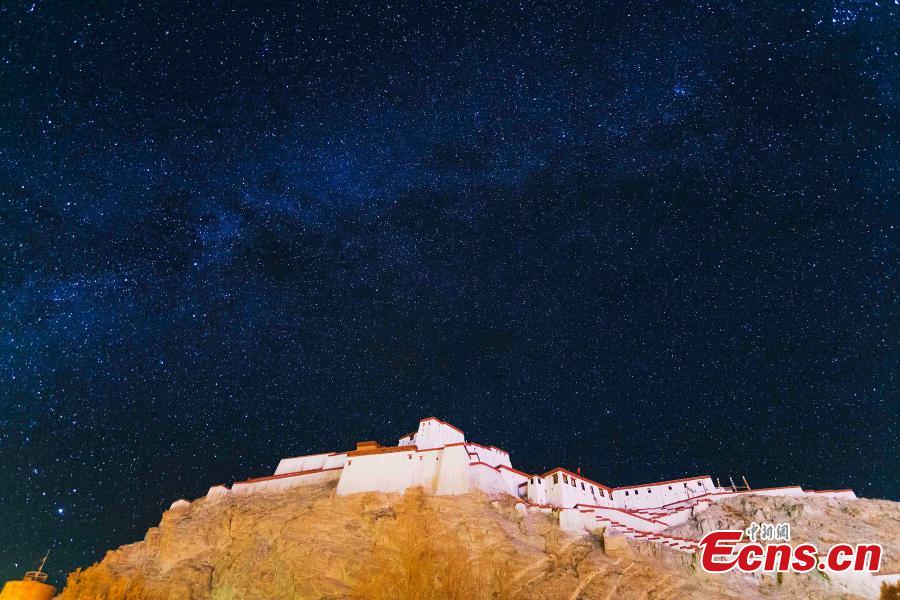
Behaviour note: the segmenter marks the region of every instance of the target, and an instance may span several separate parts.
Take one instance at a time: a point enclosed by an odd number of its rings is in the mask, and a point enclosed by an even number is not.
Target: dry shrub
[[[69,574],[65,588],[56,600],[163,600],[160,596],[147,591],[142,579],[136,578],[128,578],[114,574],[106,567],[102,565],[96,565],[86,570],[78,569],[74,572]]]
[[[885,582],[881,584],[880,596],[880,600],[900,600],[900,583],[889,584]]]
[[[409,490],[396,507],[395,520],[384,519],[376,524],[372,558],[354,579],[351,592],[352,600],[512,600],[515,596],[510,585],[512,572],[508,561],[496,554],[485,550],[470,550],[473,540],[448,523],[442,522],[430,507],[428,497],[419,490]]]

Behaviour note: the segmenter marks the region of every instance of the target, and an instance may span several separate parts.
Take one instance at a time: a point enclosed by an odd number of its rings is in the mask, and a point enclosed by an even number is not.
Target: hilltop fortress
[[[621,533],[630,538],[656,542],[684,552],[696,552],[696,541],[662,534],[663,530],[685,522],[693,515],[719,500],[741,494],[780,496],[812,494],[844,498],[857,498],[852,490],[809,491],[796,486],[749,490],[717,486],[709,475],[613,488],[561,467],[539,474],[529,474],[513,468],[508,452],[498,448],[467,441],[461,429],[433,417],[420,420],[417,431],[400,438],[397,446],[384,447],[373,441],[359,442],[355,450],[281,459],[273,475],[236,483],[231,486],[217,485],[209,489],[205,502],[216,502],[227,496],[235,497],[283,490],[292,487],[337,481],[336,494],[344,495],[366,492],[399,493],[414,487],[436,495],[457,495],[479,490],[491,495],[507,495],[516,500],[520,510],[558,513],[561,528],[571,532],[588,531],[601,527]],[[191,505],[182,498],[171,505],[175,510]]]

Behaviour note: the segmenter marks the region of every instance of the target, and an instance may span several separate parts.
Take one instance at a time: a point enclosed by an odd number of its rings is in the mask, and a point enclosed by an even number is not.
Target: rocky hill
[[[845,586],[815,573],[807,576],[787,574],[781,578],[704,574],[691,556],[644,543],[629,542],[627,549],[604,547],[601,535],[574,537],[561,533],[552,515],[520,511],[510,499],[492,499],[480,494],[437,498],[411,492],[402,497],[373,494],[336,497],[332,486],[322,485],[206,503],[203,499],[165,513],[159,526],[148,531],[144,540],[109,552],[100,563],[71,575],[60,600],[291,600],[313,598],[375,600],[499,599],[720,598],[855,598]],[[885,501],[738,497],[714,506],[678,529],[682,535],[695,535],[721,525],[742,525],[752,520],[790,521],[794,540],[813,539],[823,544],[839,541],[881,542],[885,547],[886,569],[896,569],[900,555],[900,504]]]

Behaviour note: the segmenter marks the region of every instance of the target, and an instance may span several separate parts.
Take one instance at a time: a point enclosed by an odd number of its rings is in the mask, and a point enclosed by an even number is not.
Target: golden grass
[[[433,500],[419,490],[410,490],[392,506],[384,506],[377,496],[362,496],[361,503],[363,510],[372,504],[370,529],[361,535],[359,553],[338,578],[344,583],[350,600],[515,600],[514,570],[508,557],[490,546],[487,535],[475,524],[449,519],[437,513]],[[56,600],[172,600],[173,594],[158,583],[152,586],[133,574],[127,577],[117,574],[101,562],[85,571],[78,570],[70,574],[65,589]],[[271,561],[271,578],[263,582],[268,597],[281,600],[306,600],[333,596],[319,591],[302,577],[302,570],[273,553],[266,559]],[[219,581],[211,592],[213,600],[237,600],[262,597],[262,588],[249,590],[244,587],[245,581]]]
[[[442,521],[430,506],[428,497],[419,490],[410,490],[395,507],[396,519],[383,519],[376,523],[371,559],[352,580],[350,597],[355,600],[513,600],[516,596],[512,589],[512,570],[509,561],[489,550],[472,551],[470,547],[479,547],[473,533],[465,529]]]
[[[900,583],[890,584],[886,583],[882,583],[880,593],[880,600],[900,600]]]
[[[113,574],[109,569],[102,565],[98,565],[85,571],[78,569],[74,572],[69,574],[66,586],[62,593],[58,596],[56,600],[162,600],[162,598],[147,591],[142,580],[131,577],[127,578]]]

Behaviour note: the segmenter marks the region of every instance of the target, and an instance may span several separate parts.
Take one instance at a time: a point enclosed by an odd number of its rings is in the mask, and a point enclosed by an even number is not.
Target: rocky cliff
[[[330,598],[435,600],[446,598],[468,599],[733,598],[853,598],[846,588],[817,574],[806,576],[788,574],[781,578],[704,574],[691,556],[640,543],[604,548],[602,535],[571,537],[561,533],[552,515],[519,511],[511,501],[495,500],[476,494],[453,497],[429,497],[413,492],[403,497],[368,494],[336,498],[332,486],[294,488],[284,492],[208,502],[202,499],[164,514],[159,526],[148,531],[144,540],[109,552],[99,564],[72,574],[60,598],[64,600],[284,600]],[[795,540],[881,542],[885,547],[887,568],[896,568],[900,552],[900,504],[865,500],[756,498],[735,498],[712,507],[681,528],[683,534],[695,535],[721,525],[741,525],[752,520],[790,521]]]

